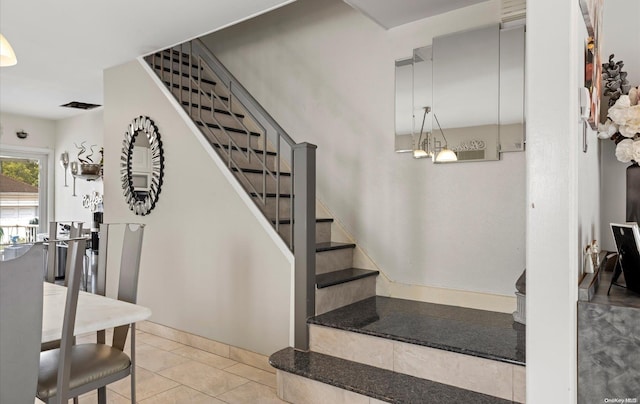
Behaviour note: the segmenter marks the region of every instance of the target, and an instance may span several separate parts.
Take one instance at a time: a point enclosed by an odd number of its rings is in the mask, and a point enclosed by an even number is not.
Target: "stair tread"
[[[263,170],[261,169],[246,168],[242,168],[238,169],[232,166],[231,171],[238,172],[236,171],[241,171],[245,173],[259,174],[263,174]],[[280,176],[290,177],[292,173],[286,172],[280,172]]]
[[[188,86],[184,85],[181,85],[177,83],[172,83],[168,81],[164,80],[161,81],[168,87],[176,88],[185,91],[189,91],[189,90],[193,93],[199,93],[199,90],[196,88],[191,88],[191,90]],[[228,97],[222,96],[218,96],[223,102],[229,102]],[[212,97],[212,93],[204,91],[203,91],[206,96],[211,97]]]
[[[495,404],[510,403],[511,401],[416,377],[315,352],[308,352],[298,351],[292,348],[286,348],[271,355],[269,361],[274,368],[360,394],[393,403],[418,403],[416,402]]]
[[[210,123],[203,123],[202,121],[196,120],[194,118],[194,122],[199,126],[203,126],[205,125],[211,128],[216,129],[220,129],[220,126],[216,124]],[[231,127],[223,126],[224,130],[232,132],[246,135],[248,133],[244,130]],[[262,136],[258,133],[254,132],[249,132],[250,137],[251,136],[259,137]]]
[[[197,76],[192,75],[186,72],[182,72],[182,73],[174,69],[167,67],[163,67],[159,65],[149,62],[150,65],[153,69],[158,70],[176,75],[178,75],[187,78],[192,78],[197,80],[198,78]],[[207,79],[203,78],[199,78],[201,82],[211,85],[215,86],[217,82]]]
[[[270,193],[266,193],[266,197],[269,198],[275,198],[278,194],[280,198],[291,198],[292,196],[291,194],[281,193],[282,194]],[[253,197],[257,197],[262,193],[250,192],[249,192],[249,195]]]
[[[514,321],[511,314],[474,309],[379,296],[375,296],[309,319],[309,323],[382,338],[454,352],[517,365],[525,365],[526,343],[525,339],[526,327]]]
[[[257,154],[265,154],[271,156],[277,156],[276,152],[269,151],[263,152],[263,150],[251,148]],[[211,143],[211,145],[217,148],[221,147],[225,149],[229,149],[229,145],[227,144],[220,145],[219,143]],[[247,147],[239,147],[233,146],[234,151],[239,149],[245,152],[249,152]]]
[[[212,109],[211,107],[207,106],[200,106],[199,104],[187,101],[182,101],[182,103],[181,103],[184,107],[188,107],[191,105],[192,107],[201,108],[202,110],[211,111]],[[224,110],[216,108],[214,110],[215,113],[220,114],[231,116],[231,112]],[[245,115],[237,113],[232,114],[234,115],[239,119],[243,119]]]
[[[320,252],[333,250],[344,249],[354,248],[357,246],[356,245],[352,243],[348,243],[336,242],[330,241],[332,242],[320,243],[316,244],[316,252]]]
[[[316,223],[327,222],[332,222],[335,220],[332,218],[316,218]],[[279,222],[279,224],[291,224],[291,219],[281,219],[277,222]],[[272,223],[275,224],[276,222],[276,220],[275,219],[271,219]]]
[[[340,270],[316,275],[316,285],[317,289],[320,289],[352,281],[361,279],[372,276],[377,276],[380,272],[376,270],[370,270],[358,268],[348,268]]]

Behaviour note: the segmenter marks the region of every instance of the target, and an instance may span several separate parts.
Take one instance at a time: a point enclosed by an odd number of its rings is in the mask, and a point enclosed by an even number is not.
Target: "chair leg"
[[[131,380],[131,400],[132,404],[136,404],[136,395],[135,372],[135,368],[136,364],[135,357],[135,352],[136,330],[135,323],[133,323],[130,330],[131,336],[131,372],[130,376]]]

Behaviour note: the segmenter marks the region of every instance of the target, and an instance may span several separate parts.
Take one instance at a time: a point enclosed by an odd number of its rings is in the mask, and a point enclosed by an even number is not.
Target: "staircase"
[[[315,153],[308,163],[312,172],[296,170],[300,157],[294,157],[301,146],[290,139],[199,40],[148,55],[145,60],[199,129],[203,136],[283,240],[294,252],[296,264],[295,306],[296,348],[286,348],[272,355],[269,362],[277,369],[278,396],[291,403],[373,403],[386,402],[409,403],[452,402],[493,403],[524,402],[524,327],[513,323],[510,315],[375,296],[377,271],[353,268],[354,244],[332,241],[332,217],[315,218]],[[301,326],[306,336],[299,345],[298,334]],[[310,191],[305,194],[300,191],[305,185]],[[306,237],[307,245],[300,241],[300,235]],[[311,267],[313,276],[303,273]],[[300,216],[300,210],[306,210],[307,216]]]
[[[240,86],[231,75],[196,39],[187,46],[181,45],[149,55],[145,59],[149,65],[198,127],[205,138],[226,164],[229,169],[287,245],[294,250],[293,227],[293,176],[290,152],[281,137],[270,138],[266,126],[241,96],[234,93],[229,87]],[[315,218],[315,314],[320,314],[374,295],[376,271],[352,268],[355,244],[331,242],[332,218]],[[192,50],[197,47],[200,52],[197,56]],[[224,73],[214,71],[223,68]]]
[[[278,395],[287,402],[304,404],[323,403],[439,403],[444,402],[483,403],[500,403],[525,402],[525,326],[514,322],[510,314],[375,296],[310,319],[310,351],[304,352],[289,347],[270,356],[270,364],[277,369]]]

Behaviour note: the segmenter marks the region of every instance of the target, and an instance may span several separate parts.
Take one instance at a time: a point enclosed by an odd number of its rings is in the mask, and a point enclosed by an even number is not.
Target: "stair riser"
[[[368,278],[359,279],[344,283],[339,284],[316,290],[316,316],[373,296],[376,294],[376,277],[366,277]]]
[[[353,248],[349,248],[345,249],[331,250],[316,253],[316,274],[321,274],[352,267],[353,261]]]
[[[331,222],[316,222],[316,243],[329,242],[331,238]],[[290,239],[291,224],[280,224],[279,228],[279,232],[282,236],[285,242],[289,245]]]
[[[524,402],[525,392],[525,367],[497,361],[386,339],[310,324],[310,350],[345,359],[454,386],[518,402]]]
[[[259,201],[257,197],[253,197],[261,211],[269,218],[276,218],[276,198],[266,198],[266,205],[261,201]],[[279,218],[286,218],[290,217],[291,213],[291,198],[280,198],[279,204],[278,208],[280,213]]]
[[[252,192],[264,192],[263,187],[266,184],[266,193],[281,193],[290,194],[292,190],[291,181],[291,176],[281,176],[280,179],[279,189],[276,180],[269,175],[263,176],[263,174],[245,172],[243,174],[246,178],[246,180],[241,177],[239,173],[234,173],[243,185],[246,185],[247,179],[254,189],[246,187],[245,188]],[[263,185],[263,179],[266,180]]]
[[[276,371],[277,389],[277,393],[279,398],[289,403],[298,404],[384,404],[384,402],[359,394],[297,375],[279,370]]]

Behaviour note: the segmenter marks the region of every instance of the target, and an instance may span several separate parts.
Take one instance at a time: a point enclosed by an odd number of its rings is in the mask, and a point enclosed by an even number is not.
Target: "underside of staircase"
[[[291,403],[435,403],[448,402],[493,403],[524,402],[525,359],[524,354],[524,326],[514,323],[511,315],[376,296],[377,271],[352,267],[355,244],[332,241],[333,218],[323,217],[315,219],[315,317],[309,319],[309,351],[286,348],[273,354],[269,361],[277,370],[279,398]],[[233,94],[202,59],[193,57],[179,46],[147,56],[145,60],[191,118],[202,134],[286,244],[293,248],[293,226],[292,205],[294,176],[279,144],[269,139],[259,120]]]

